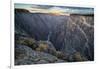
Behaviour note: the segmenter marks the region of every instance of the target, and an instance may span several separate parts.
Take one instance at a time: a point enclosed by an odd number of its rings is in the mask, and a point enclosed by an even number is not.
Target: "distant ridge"
[[[15,9],[15,12],[22,12],[29,13],[29,11],[25,9]]]
[[[87,16],[94,16],[94,14],[69,14],[73,16],[76,15]]]
[[[62,13],[56,14],[58,13],[53,13],[47,12],[49,13],[45,12],[44,13],[40,11],[41,12],[34,12],[37,13],[43,14],[41,13],[46,14],[50,15],[48,14],[56,15],[65,15],[72,16],[76,15],[87,16],[94,16],[94,14],[89,13],[91,14],[87,14],[75,13]],[[28,13],[33,13],[29,11],[30,10],[24,9],[15,9],[15,12]]]

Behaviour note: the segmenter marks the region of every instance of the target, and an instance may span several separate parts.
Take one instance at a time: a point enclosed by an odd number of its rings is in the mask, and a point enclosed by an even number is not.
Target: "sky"
[[[15,6],[15,10],[16,8],[19,9],[25,9],[29,10],[29,11],[34,13],[35,12],[43,12],[48,13],[46,12],[51,13],[55,13],[53,12],[58,13],[70,13],[83,14],[94,14],[94,9],[92,8],[78,7],[74,7],[64,6],[60,6],[46,5],[42,5],[28,4],[20,4],[22,3],[18,4],[20,3],[15,3],[14,8]]]

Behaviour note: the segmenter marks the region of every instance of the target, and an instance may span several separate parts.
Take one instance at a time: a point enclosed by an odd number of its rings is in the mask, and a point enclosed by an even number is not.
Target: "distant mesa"
[[[15,9],[15,12],[22,12],[29,13],[29,10],[23,9]]]
[[[94,14],[69,14],[72,16],[77,16],[75,15],[79,16],[77,15],[82,16],[94,16]]]

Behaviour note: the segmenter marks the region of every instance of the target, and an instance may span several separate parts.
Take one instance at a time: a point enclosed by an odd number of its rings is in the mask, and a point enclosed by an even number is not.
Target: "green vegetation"
[[[42,52],[47,50],[48,48],[47,44],[41,44],[43,43],[39,44],[39,47],[35,49],[37,50],[35,51],[41,51]]]
[[[88,60],[84,57],[78,52],[77,52],[73,55],[73,59],[76,61],[86,61]]]
[[[37,44],[35,40],[31,38],[27,38],[23,37],[25,38],[21,38],[15,42],[18,44],[23,45],[25,45],[31,47],[32,49],[36,49],[38,45]]]

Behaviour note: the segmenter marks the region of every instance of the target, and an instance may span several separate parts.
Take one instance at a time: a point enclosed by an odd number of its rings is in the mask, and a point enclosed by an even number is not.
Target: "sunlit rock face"
[[[33,38],[37,41],[50,41],[56,49],[58,51],[60,51],[65,53],[70,56],[71,55],[72,55],[77,52],[78,52],[88,60],[94,60],[94,18],[93,16],[76,15],[72,15],[68,16],[64,15],[55,15],[39,13],[26,13],[16,12],[15,15],[15,34],[18,36],[27,36]]]

